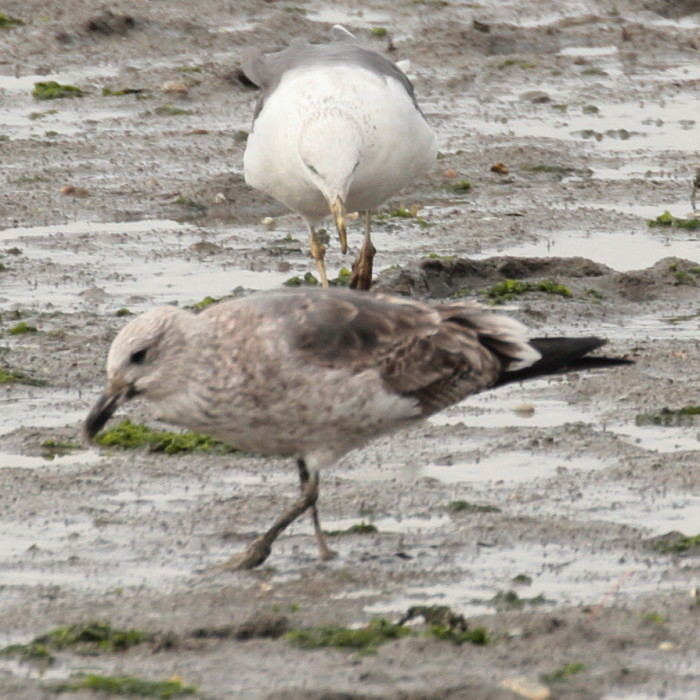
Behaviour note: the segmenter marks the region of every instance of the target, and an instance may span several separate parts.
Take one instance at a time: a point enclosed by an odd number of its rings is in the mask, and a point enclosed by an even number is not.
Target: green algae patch
[[[169,104],[156,107],[152,112],[157,116],[179,116],[186,115],[191,113],[191,111],[179,108]]]
[[[53,114],[58,114],[58,109],[48,109],[43,112],[30,112],[29,117],[32,121],[36,121],[38,119],[43,119]]]
[[[21,175],[16,179],[9,181],[13,184],[22,185],[30,184],[34,184],[40,182],[46,182],[48,179],[40,175]],[[6,269],[4,264],[0,269]]]
[[[221,300],[208,295],[198,302],[197,302],[190,307],[196,310],[200,310],[217,303]]]
[[[519,68],[524,70],[531,69],[537,67],[537,64],[535,63],[520,60],[510,59],[506,59],[496,67],[501,70],[515,66]]]
[[[48,100],[66,98],[79,98],[84,96],[84,92],[80,88],[70,85],[64,85],[54,81],[42,81],[34,84],[34,88],[31,95],[38,100]]]
[[[117,447],[127,449],[136,449],[147,448],[149,452],[162,452],[166,454],[175,454],[193,452],[226,453],[235,452],[234,448],[207,435],[191,431],[180,433],[169,431],[160,431],[154,430],[143,424],[136,424],[127,419],[111,429],[100,433],[94,441],[99,445],[105,447]]]
[[[689,536],[677,531],[673,531],[664,535],[646,540],[645,545],[647,549],[663,554],[674,554],[684,556],[696,556],[700,555],[700,534]]]
[[[650,228],[658,227],[689,229],[700,229],[700,219],[694,218],[686,219],[673,216],[669,211],[663,211],[665,212],[654,219],[648,220],[647,223]]]
[[[41,443],[42,456],[47,459],[53,459],[54,457],[72,453],[76,451],[85,450],[85,446],[77,443],[70,442],[58,441],[51,439],[47,439]]]
[[[674,281],[674,285],[685,285],[696,286],[700,280],[700,266],[686,267],[686,269],[682,269],[682,266],[678,262],[674,262],[669,265],[669,272],[673,273]]]
[[[235,143],[240,144],[246,144],[249,137],[249,132],[245,130],[237,130],[233,132],[233,139]]]
[[[11,371],[4,368],[0,367],[0,384],[4,384],[21,383],[18,375]]]
[[[655,412],[643,414],[638,414],[635,418],[635,424],[639,426],[654,425],[666,427],[688,427],[696,424],[696,416],[700,416],[700,405],[687,405],[679,409],[672,409],[665,407]]]
[[[24,321],[21,321],[7,331],[12,335],[18,335],[28,333],[33,333],[37,332],[37,328],[28,324]]]
[[[49,685],[45,686],[56,693],[60,693],[81,690],[90,690],[107,694],[131,697],[143,697],[158,698],[164,700],[192,695],[197,692],[197,688],[193,686],[186,686],[178,677],[162,681],[150,681],[131,676],[105,676],[94,674],[89,674],[74,680]]]
[[[396,624],[382,617],[375,618],[362,628],[351,628],[328,626],[320,626],[294,630],[284,634],[283,639],[298,647],[305,649],[314,649],[330,647],[355,651],[364,654],[376,653],[378,646],[403,637],[414,636],[430,637],[458,645],[465,643],[484,645],[491,641],[486,630],[480,627],[470,629],[464,616],[454,613],[448,606],[413,606]],[[420,617],[424,619],[426,627],[421,633],[405,624]]]
[[[45,386],[49,383],[45,380],[37,379],[29,376],[22,372],[18,371],[10,370],[6,368],[0,367],[0,385],[17,383],[32,386]]]
[[[449,514],[456,515],[462,515],[478,513],[500,513],[501,509],[492,505],[487,505],[477,504],[462,500],[459,500],[448,503],[445,509]]]
[[[191,198],[183,196],[180,196],[171,202],[174,204],[182,205],[191,209],[197,212],[202,212],[206,210],[206,205]]]
[[[407,219],[414,218],[414,214],[411,210],[404,208],[399,208],[390,213],[390,216],[394,218],[405,218]]]
[[[650,624],[659,626],[664,625],[667,621],[665,617],[659,613],[655,611],[646,613],[641,616],[642,621]]]
[[[341,649],[352,650],[362,653],[375,653],[378,646],[403,637],[411,635],[411,630],[401,624],[393,623],[384,618],[375,618],[365,626],[357,629],[353,628],[329,626],[324,625],[293,630],[283,635],[283,639],[295,646],[304,649],[314,649],[331,647]]]
[[[388,36],[388,30],[384,27],[378,26],[374,26],[369,31],[370,35],[376,38],[382,38]]]
[[[480,291],[485,294],[492,304],[499,304],[514,300],[519,296],[531,292],[552,294],[568,298],[572,298],[572,292],[567,286],[560,284],[553,280],[547,279],[536,282],[525,281],[521,280],[506,279],[496,284],[491,287]]]
[[[0,29],[6,29],[24,25],[26,23],[24,21],[18,18],[10,16],[0,11]]]
[[[578,174],[582,174],[582,171],[578,171],[573,167],[550,164],[536,164],[538,165],[524,166],[523,170],[534,173],[542,173],[552,175],[560,179]]]
[[[409,209],[401,207],[389,213],[384,213],[376,214],[372,219],[375,224],[380,225],[391,226],[393,219],[402,219],[416,224],[421,227],[428,227],[432,225],[424,217],[418,216],[419,207],[413,207]]]
[[[26,644],[15,644],[0,649],[0,655],[18,658],[23,661],[44,661],[50,663],[53,659],[53,651],[70,650],[78,654],[92,656],[104,653],[115,653],[125,651],[131,647],[153,639],[149,633],[137,629],[123,630],[112,628],[107,622],[91,621],[59,627],[35,638]]]
[[[443,255],[436,253],[429,253],[426,257],[432,260],[439,260],[447,262],[457,260],[458,256],[453,254]]]
[[[472,184],[468,181],[463,179],[453,183],[451,183],[447,186],[448,190],[456,194],[464,194],[468,192],[472,189]]]
[[[356,523],[344,530],[339,530],[325,531],[325,535],[330,536],[359,535],[375,534],[379,531],[374,524],[363,522]]]
[[[544,683],[549,683],[563,681],[585,670],[586,666],[580,662],[572,662],[557,669],[550,673],[540,674],[540,680]]]
[[[350,268],[344,267],[338,271],[338,275],[335,279],[329,280],[329,285],[336,287],[348,287],[351,279],[352,274]]]
[[[493,596],[490,600],[486,601],[487,605],[495,608],[499,611],[508,610],[521,609],[528,605],[532,606],[545,604],[549,601],[545,598],[543,594],[529,598],[520,597],[516,592],[512,590],[500,591]]]
[[[134,88],[112,89],[108,87],[103,87],[102,92],[102,96],[107,97],[115,97],[131,95],[138,95],[143,97],[146,90],[139,88]]]
[[[481,627],[470,629],[467,621],[462,614],[455,613],[449,606],[435,605],[431,606],[417,606],[411,607],[398,623],[402,625],[421,616],[427,625],[426,636],[432,637],[458,645],[469,643],[476,645],[487,645],[491,641],[486,630]]]
[[[284,286],[292,287],[309,286],[317,286],[319,283],[317,279],[312,273],[308,272],[301,276],[296,276],[289,279],[284,282]]]
[[[485,628],[481,627],[477,627],[473,629],[466,629],[463,631],[440,625],[431,625],[428,630],[428,636],[429,636],[458,645],[466,643],[470,643],[477,646],[483,646],[488,645],[491,641]]]
[[[36,639],[26,644],[13,644],[0,649],[0,657],[12,657],[24,662],[41,662],[47,664],[53,663],[54,658],[48,646],[39,642]]]

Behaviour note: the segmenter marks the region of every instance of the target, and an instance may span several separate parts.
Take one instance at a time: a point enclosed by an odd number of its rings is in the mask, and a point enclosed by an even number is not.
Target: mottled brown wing
[[[281,304],[288,307],[284,331],[291,337],[291,345],[309,365],[351,369],[354,373],[376,368],[387,389],[416,399],[424,416],[434,413],[494,383],[503,369],[503,361],[480,342],[479,333],[470,324],[461,322],[458,317],[468,313],[470,306],[466,304],[435,308],[416,302],[394,298],[336,290],[324,293],[312,292],[287,295]]]

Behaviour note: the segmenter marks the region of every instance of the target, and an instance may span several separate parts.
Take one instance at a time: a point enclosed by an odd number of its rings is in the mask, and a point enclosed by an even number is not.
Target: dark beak
[[[85,421],[83,429],[83,436],[88,442],[92,442],[94,438],[112,416],[121,404],[133,395],[128,391],[124,391],[116,394],[103,393],[91,410]]]

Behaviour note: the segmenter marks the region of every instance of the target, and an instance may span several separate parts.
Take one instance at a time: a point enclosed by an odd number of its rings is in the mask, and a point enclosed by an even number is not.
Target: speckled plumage
[[[265,543],[267,554],[273,538],[303,511],[312,507],[320,546],[324,547],[315,509],[319,470],[378,436],[406,427],[468,396],[522,373],[554,372],[604,343],[596,338],[539,340],[537,351],[526,339],[524,327],[517,321],[466,301],[431,305],[406,299],[344,290],[311,290],[268,291],[214,305],[199,314],[171,306],[158,307],[132,320],[115,338],[107,358],[107,390],[86,421],[86,433],[94,436],[122,401],[139,395],[149,400],[164,420],[212,435],[247,452],[299,457],[302,487],[312,484],[295,506],[293,518],[286,518]],[[245,565],[252,566],[265,559],[257,552]],[[556,347],[554,362],[547,359],[549,343]]]

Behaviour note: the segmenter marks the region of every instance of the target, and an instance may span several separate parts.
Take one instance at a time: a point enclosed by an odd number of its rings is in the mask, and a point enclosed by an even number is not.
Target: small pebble
[[[551,690],[547,687],[534,680],[524,677],[519,677],[515,678],[505,679],[500,683],[502,687],[516,694],[531,700],[547,700],[552,697]]]
[[[167,81],[161,86],[161,90],[165,93],[187,94],[188,90],[187,86],[183,82],[175,81]]]
[[[532,417],[535,413],[535,407],[533,403],[527,402],[523,402],[523,403],[516,405],[513,410],[516,415],[527,418]]]
[[[78,197],[87,197],[89,193],[87,189],[82,187],[76,187],[69,184],[64,186],[60,188],[59,192],[64,195],[72,195]]]

